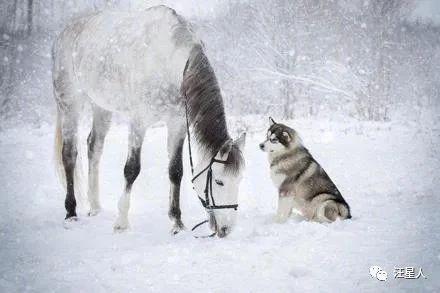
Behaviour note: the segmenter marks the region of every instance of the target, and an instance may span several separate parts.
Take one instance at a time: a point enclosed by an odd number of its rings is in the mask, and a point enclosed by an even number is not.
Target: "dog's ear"
[[[276,123],[272,117],[269,117],[270,126],[271,126],[275,124],[276,124]]]
[[[285,138],[287,142],[290,142],[292,139],[291,135],[287,132],[285,131],[283,131],[282,134],[284,138]]]

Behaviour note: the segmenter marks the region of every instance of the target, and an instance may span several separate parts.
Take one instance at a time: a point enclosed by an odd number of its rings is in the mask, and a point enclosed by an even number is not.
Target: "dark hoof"
[[[175,223],[172,228],[170,232],[173,235],[175,235],[186,229],[183,223],[181,222],[177,223]]]
[[[79,218],[75,216],[73,216],[68,218],[66,217],[65,221],[64,219],[63,227],[68,230],[73,229],[74,229],[75,226],[79,224],[77,224],[79,222]]]

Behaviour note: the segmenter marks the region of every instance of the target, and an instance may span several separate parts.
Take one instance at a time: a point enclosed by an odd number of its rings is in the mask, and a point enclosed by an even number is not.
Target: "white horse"
[[[176,233],[183,229],[179,200],[181,179],[183,174],[182,159],[182,150],[187,131],[186,113],[201,152],[194,171],[201,174],[194,180],[195,189],[208,212],[210,225],[220,238],[226,236],[235,223],[239,184],[241,180],[243,160],[242,153],[245,141],[245,134],[233,142],[227,130],[222,97],[215,75],[203,50],[202,42],[194,35],[186,21],[173,10],[165,6],[157,6],[144,11],[132,12],[101,12],[75,21],[62,32],[54,44],[53,53],[53,82],[58,111],[56,135],[56,149],[61,174],[65,175],[67,220],[76,219],[75,187],[77,182],[76,170],[78,118],[83,104],[89,102],[93,105],[93,125],[88,138],[88,199],[91,207],[89,215],[95,215],[100,211],[98,172],[105,137],[111,122],[112,112],[122,113],[130,119],[130,126],[128,156],[124,170],[126,183],[118,204],[119,215],[114,225],[114,230],[124,230],[129,226],[128,217],[131,187],[140,171],[141,150],[146,127],[159,120],[167,122],[168,134],[170,197],[169,217],[173,222],[172,232]]]

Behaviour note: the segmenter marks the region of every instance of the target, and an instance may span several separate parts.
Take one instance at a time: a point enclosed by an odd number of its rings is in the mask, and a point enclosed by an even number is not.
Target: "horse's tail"
[[[54,147],[54,156],[55,168],[60,182],[64,189],[66,189],[66,185],[65,174],[64,168],[62,160],[62,145],[63,145],[61,129],[61,115],[58,109],[57,114],[56,123]]]
[[[54,146],[55,168],[60,182],[63,187],[64,191],[66,192],[67,185],[66,180],[64,167],[62,157],[63,140],[62,133],[61,122],[62,124],[62,113],[57,109],[56,127],[55,132]],[[85,201],[85,194],[82,183],[84,178],[83,173],[81,154],[82,153],[80,148],[78,148],[78,152],[74,174],[74,186],[75,198],[80,204],[84,205]]]

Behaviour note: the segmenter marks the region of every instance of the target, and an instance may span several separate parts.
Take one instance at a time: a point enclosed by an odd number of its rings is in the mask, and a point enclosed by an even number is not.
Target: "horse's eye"
[[[221,180],[215,179],[215,183],[220,186],[224,186],[224,184]]]

